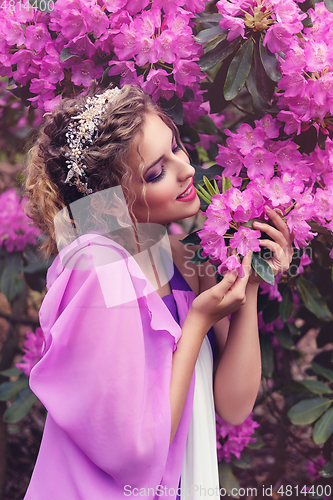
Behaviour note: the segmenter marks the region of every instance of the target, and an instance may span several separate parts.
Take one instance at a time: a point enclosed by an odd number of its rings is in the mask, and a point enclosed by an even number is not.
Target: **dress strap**
[[[172,290],[192,291],[189,285],[185,279],[180,272],[176,265],[174,263],[174,273],[170,281],[170,285]]]

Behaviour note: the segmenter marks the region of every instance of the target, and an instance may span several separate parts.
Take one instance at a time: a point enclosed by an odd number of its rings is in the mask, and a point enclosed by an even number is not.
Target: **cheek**
[[[156,185],[152,186],[150,190],[146,195],[146,199],[149,206],[161,206],[161,207],[167,203],[173,202],[175,200],[176,196],[175,190],[174,186],[170,185],[167,183],[162,183],[162,181],[160,185],[157,182]]]

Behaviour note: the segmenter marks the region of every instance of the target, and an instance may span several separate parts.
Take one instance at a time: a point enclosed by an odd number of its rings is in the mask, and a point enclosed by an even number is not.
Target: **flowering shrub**
[[[204,0],[187,0],[167,1],[155,0],[118,1],[102,0],[58,0],[51,11],[47,13],[34,9],[21,8],[17,2],[15,9],[1,10],[0,15],[0,75],[13,78],[18,86],[25,88],[29,96],[25,98],[34,106],[46,111],[52,111],[64,95],[71,93],[74,85],[79,90],[89,86],[92,79],[102,77],[104,70],[111,78],[118,77],[121,86],[127,83],[139,85],[155,100],[163,99],[170,100],[174,95],[184,98],[185,89],[191,89],[193,102],[187,105],[190,115],[194,107],[196,118],[205,112],[200,107],[202,99],[199,83],[204,76],[195,61],[202,52],[201,46],[194,41],[192,34],[193,16],[204,9]],[[197,97],[194,102],[193,92]]]
[[[303,27],[301,21],[307,17],[293,0],[275,0],[269,3],[264,0],[235,0],[231,2],[225,0],[221,0],[217,2],[218,11],[224,16],[219,23],[220,27],[228,30],[227,40],[231,41],[239,36],[245,39],[245,31],[250,32],[263,32],[264,36],[264,45],[268,45],[270,52],[279,52],[288,47],[290,38],[301,31]]]
[[[4,244],[8,252],[12,252],[16,250],[22,251],[25,247],[27,243],[36,244],[36,238],[40,235],[40,231],[30,223],[30,220],[24,211],[24,205],[27,201],[25,197],[21,200],[13,188],[0,195],[0,247]]]
[[[314,26],[303,29],[304,35],[300,37],[296,36],[289,38],[285,58],[279,58],[282,77],[278,84],[279,89],[284,90],[278,95],[278,104],[282,111],[278,114],[278,118],[285,123],[284,129],[287,134],[298,133],[312,125],[326,135],[333,129],[333,66],[333,56],[331,48],[333,13],[329,12],[323,3],[315,4],[315,9],[309,9],[309,16]]]
[[[252,412],[242,424],[235,426],[226,422],[217,415],[216,416],[217,442],[217,452],[219,462],[223,459],[227,462],[230,462],[232,453],[234,455],[239,459],[244,448],[251,442],[255,442],[257,438],[251,437],[253,435],[255,428],[259,427],[258,423],[252,419]],[[222,446],[220,439],[226,440],[225,441]]]
[[[317,233],[311,231],[311,222],[315,222],[328,229],[332,230],[333,208],[333,155],[333,143],[328,137],[324,151],[317,145],[311,154],[300,153],[296,144],[291,140],[277,140],[281,123],[266,114],[260,121],[256,120],[254,129],[248,124],[241,125],[235,134],[225,129],[228,138],[226,147],[219,145],[219,154],[215,161],[224,167],[223,172],[230,180],[232,187],[220,193],[222,186],[211,193],[217,193],[210,196],[207,192],[204,196],[210,203],[205,214],[207,218],[204,224],[204,229],[198,233],[201,239],[204,250],[203,255],[211,255],[213,259],[220,261],[219,272],[236,268],[241,269],[241,265],[236,256],[228,254],[228,246],[244,256],[250,250],[256,252],[260,250],[259,241],[262,233],[251,229],[251,221],[258,218],[266,219],[265,206],[279,210],[293,234],[296,248],[306,247]],[[199,194],[203,195],[200,189]]]
[[[16,367],[20,369],[28,378],[31,371],[37,362],[41,359],[42,355],[42,351],[44,343],[44,336],[42,328],[37,328],[35,333],[33,332],[27,332],[26,335],[27,338],[24,343],[24,349],[23,347],[24,354],[22,357],[22,362],[16,364]]]

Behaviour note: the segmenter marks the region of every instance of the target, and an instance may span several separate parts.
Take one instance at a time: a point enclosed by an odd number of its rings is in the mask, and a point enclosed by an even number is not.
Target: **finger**
[[[260,230],[265,232],[268,236],[272,237],[274,241],[278,243],[281,247],[285,248],[288,246],[288,242],[282,232],[280,231],[276,228],[267,224],[255,221],[254,223],[253,221],[253,227]]]
[[[219,289],[220,294],[225,294],[234,284],[238,278],[238,273],[229,271],[224,274],[223,280],[215,286]]]
[[[246,277],[249,278],[251,272],[252,258],[252,251],[249,251],[245,256],[243,259],[242,264],[242,266],[244,270],[245,275],[243,279]]]
[[[269,207],[265,207],[267,214],[272,221],[276,227],[276,228],[280,230],[288,242],[290,241],[291,243],[291,235],[288,227],[286,223],[275,210],[273,210]]]
[[[290,262],[288,257],[284,249],[277,243],[270,240],[265,239],[263,240],[259,240],[259,244],[262,246],[266,247],[272,251],[275,259],[278,261],[282,272],[288,269],[289,267]]]

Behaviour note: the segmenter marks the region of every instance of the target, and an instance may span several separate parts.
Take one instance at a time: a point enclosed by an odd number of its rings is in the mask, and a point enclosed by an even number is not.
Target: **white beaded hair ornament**
[[[65,182],[77,187],[78,190],[86,196],[94,192],[87,187],[87,175],[85,171],[86,167],[84,163],[85,153],[93,143],[93,139],[96,139],[98,126],[101,122],[108,105],[112,101],[122,92],[117,86],[93,97],[88,97],[85,106],[81,106],[80,109],[84,109],[79,114],[73,117],[68,127],[68,131],[66,137],[70,152],[66,153],[67,160],[66,161],[68,172]],[[83,178],[83,181],[79,178]]]

